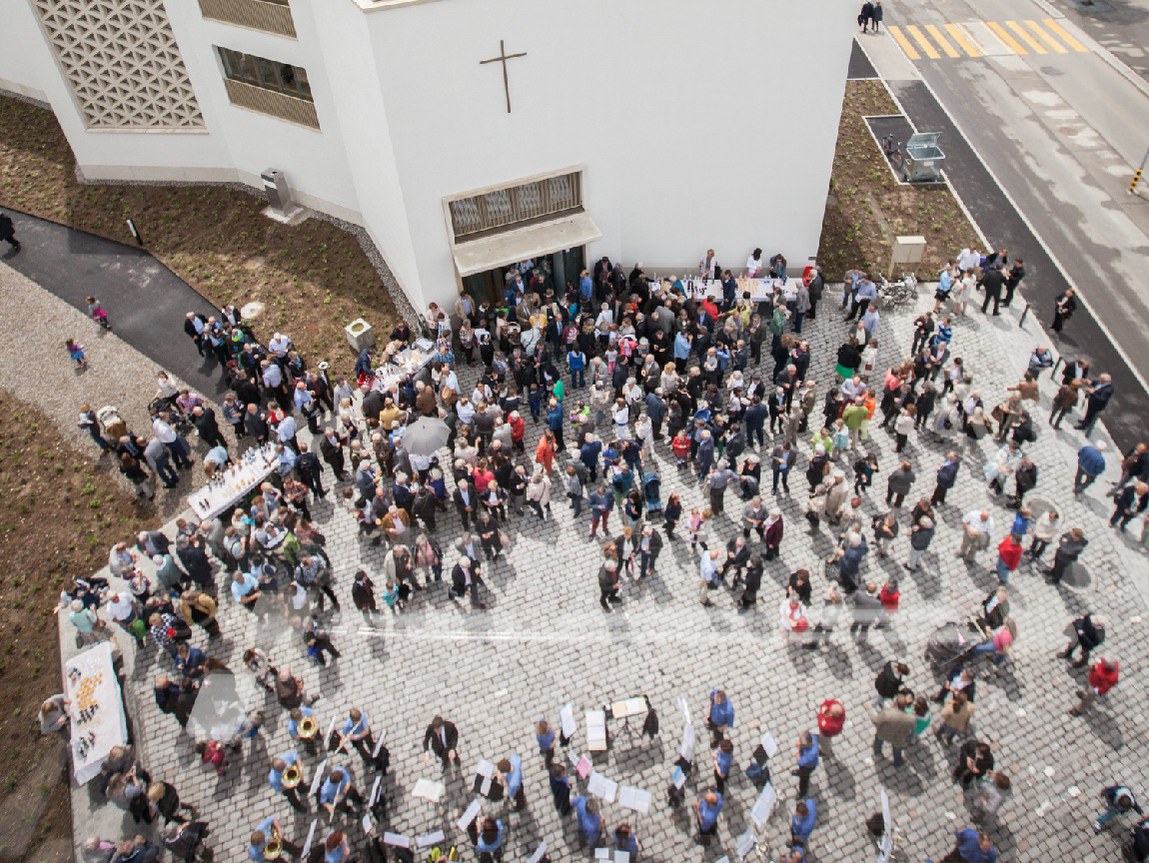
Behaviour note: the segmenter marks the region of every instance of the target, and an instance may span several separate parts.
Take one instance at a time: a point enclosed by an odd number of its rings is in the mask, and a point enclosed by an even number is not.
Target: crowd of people
[[[597,577],[602,613],[642,599],[650,581],[682,582],[661,560],[670,544],[685,543],[698,568],[697,601],[717,613],[754,614],[767,570],[782,567],[794,509],[835,548],[825,560],[802,560],[778,600],[777,626],[789,650],[819,650],[846,627],[857,640],[896,622],[900,585],[873,565],[874,558],[898,558],[912,574],[943,553],[993,572],[999,584],[961,624],[972,647],[943,669],[946,685],[930,699],[900,657],[882,667],[870,709],[875,760],[890,746],[895,770],[932,724],[976,825],[959,833],[946,861],[991,862],[997,854],[985,832],[1009,797],[1011,782],[970,726],[978,680],[1009,664],[1022,619],[1010,610],[1010,581],[1021,567],[1042,567],[1052,585],[1065,580],[1089,545],[1085,532],[1050,509],[1034,514],[1025,499],[1040,484],[1052,494],[1082,494],[1105,469],[1104,447],[1087,439],[1113,394],[1112,381],[1081,360],[1066,359],[1048,425],[1080,409],[1085,436],[1073,489],[1043,477],[1032,448],[1042,424],[1038,379],[1055,364],[1050,347],[1038,343],[1014,385],[994,394],[978,384],[977,355],[962,345],[970,295],[984,289],[983,313],[1008,307],[1024,274],[1022,261],[966,248],[939,273],[933,309],[916,316],[912,344],[893,348],[881,323],[882,295],[870,274],[847,271],[840,300],[828,300],[818,267],[790,276],[783,256],[750,255],[746,270],[772,279],[773,296],[754,300],[708,250],[696,274],[652,281],[638,264],[629,272],[603,258],[563,290],[543,264],[510,268],[503,295],[487,301],[462,295],[450,311],[432,304],[416,328],[399,322],[383,346],[362,351],[350,376],[330,376],[326,362],[312,368],[286,335],[275,333],[265,346],[231,304],[212,316],[189,312],[184,331],[226,376],[228,390],[217,412],[203,397],[159,372],[150,438],[106,425],[84,404],[80,423],[146,498],[202,457],[209,478],[257,443],[274,447],[276,466],[266,482],[225,517],[177,521],[174,536],[148,530],[110,550],[109,568],[116,581],[76,577],[60,604],[81,646],[106,637],[112,626],[155,655],[155,703],[186,727],[206,678],[232,673],[214,651],[223,642],[218,607],[229,602],[260,621],[283,621],[297,634],[298,660],[323,667],[340,656],[328,623],[349,599],[369,627],[420,602],[425,591],[442,590],[465,611],[488,614],[486,573],[507,553],[518,519],[555,520],[553,499],[567,498],[571,523],[600,549]],[[300,677],[251,642],[242,663],[287,715],[288,741],[272,761],[267,784],[298,811],[312,805],[295,780],[324,746],[314,704]],[[99,779],[101,792],[143,824],[164,818],[162,843],[188,861],[205,856],[209,831],[168,782],[154,780],[129,748],[110,756]],[[312,845],[312,860],[382,859],[387,800],[368,799],[348,766],[330,770],[316,796],[327,825]],[[845,725],[845,705],[829,698],[816,716],[818,734],[801,733],[795,744],[796,799],[783,859],[803,862],[820,809],[810,781]],[[639,836],[630,822],[608,830],[595,797],[575,793],[546,721],[534,730],[557,810],[576,816],[581,846],[612,846],[639,856]],[[736,757],[731,699],[716,689],[709,698],[713,783],[701,758],[690,764],[701,786],[692,813],[702,842],[716,834]],[[1074,638],[1064,654],[1083,677],[1073,715],[1087,714],[1119,682],[1119,661],[1101,649],[1108,621],[1087,613],[1073,622]],[[379,571],[336,572],[310,506],[331,494],[357,524],[361,543],[386,549]],[[1149,541],[1149,453],[1142,443],[1123,456],[1111,524],[1123,532],[1138,518],[1142,543]],[[230,778],[249,740],[265,732],[266,710],[250,710],[227,738],[195,744],[203,767]],[[362,707],[352,707],[331,742],[362,757],[363,777],[388,770],[389,755]],[[253,862],[302,851],[275,817],[254,824],[246,851]],[[87,861],[155,860],[160,846],[141,835],[118,842],[95,839],[83,846]],[[509,828],[502,818],[482,817],[471,823],[470,839],[481,860],[502,860]],[[448,770],[458,766],[458,728],[437,715],[422,743]],[[432,454],[407,450],[407,430],[421,418],[445,423],[445,448]],[[524,802],[521,757],[511,753],[495,770],[509,806]],[[816,357],[802,330],[812,324],[846,331],[834,357]],[[427,365],[396,375],[389,362],[422,336],[430,342]],[[962,513],[945,501],[955,485],[986,484],[987,503]],[[1128,787],[1119,786],[1097,826],[1136,806]],[[662,497],[662,471],[673,465],[688,491]],[[58,700],[45,704],[45,730],[59,731],[66,712]],[[364,839],[353,825],[366,811],[381,825]],[[769,765],[755,752],[753,783],[769,781]],[[440,522],[453,509],[462,530],[447,536]],[[1149,821],[1133,828],[1144,861]],[[978,442],[989,437],[995,452],[982,461]],[[885,494],[873,487],[886,470]]]

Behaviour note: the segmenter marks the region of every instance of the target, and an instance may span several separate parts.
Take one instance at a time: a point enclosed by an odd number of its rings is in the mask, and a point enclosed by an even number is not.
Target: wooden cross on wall
[[[509,94],[509,82],[507,68],[507,60],[526,56],[527,52],[516,53],[508,55],[505,51],[505,44],[504,40],[500,40],[500,55],[486,60],[480,61],[480,65],[484,65],[496,62],[501,62],[506,102],[506,112],[511,114],[511,104]]]

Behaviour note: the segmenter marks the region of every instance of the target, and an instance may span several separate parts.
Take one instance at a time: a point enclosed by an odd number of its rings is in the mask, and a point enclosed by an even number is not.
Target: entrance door
[[[585,247],[582,246],[548,255],[540,255],[532,258],[536,268],[548,269],[558,297],[563,297],[568,282],[577,287],[579,274],[585,265]],[[502,306],[504,299],[504,287],[507,273],[517,268],[513,266],[501,267],[462,278],[464,290],[478,302],[488,301],[495,307]],[[529,273],[525,273],[523,281],[528,281]]]

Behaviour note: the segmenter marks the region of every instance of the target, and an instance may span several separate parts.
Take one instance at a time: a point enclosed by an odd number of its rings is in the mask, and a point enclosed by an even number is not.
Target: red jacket
[[[840,715],[833,715],[828,712],[833,708],[842,708],[841,703],[835,700],[827,699],[819,709],[817,718],[819,730],[823,736],[830,737],[837,736],[843,730],[845,719],[845,713],[844,708]]]
[[[1023,545],[1020,543],[1013,543],[1011,537],[1007,536],[999,545],[998,549],[1000,558],[1006,565],[1009,571],[1016,571],[1020,563],[1023,551]]]
[[[672,448],[674,453],[677,458],[686,458],[690,453],[690,440],[688,437],[676,435],[672,440]]]
[[[512,430],[512,440],[517,443],[523,441],[525,433],[525,425],[524,420],[520,417],[517,419],[513,417],[508,420]]]
[[[1119,674],[1119,663],[1114,659],[1108,667],[1103,662],[1096,662],[1091,665],[1088,679],[1091,687],[1096,690],[1099,695],[1104,695],[1118,682]]]
[[[888,584],[882,587],[879,598],[881,603],[887,614],[892,614],[898,611],[900,599],[900,592],[895,588],[891,588]]]

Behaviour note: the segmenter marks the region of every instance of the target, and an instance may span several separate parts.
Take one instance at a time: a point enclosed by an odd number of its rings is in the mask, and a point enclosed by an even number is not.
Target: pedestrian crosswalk
[[[1085,45],[1053,18],[1037,20],[975,21],[964,23],[890,25],[887,30],[910,60],[932,60],[970,58],[1007,54],[1021,55],[1048,55],[1090,51]]]

